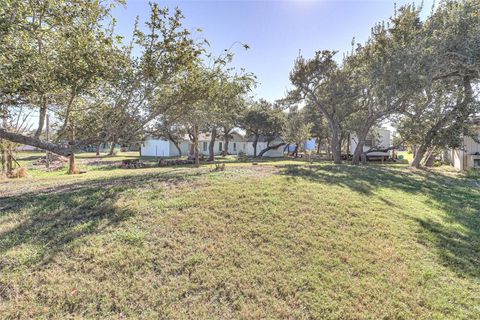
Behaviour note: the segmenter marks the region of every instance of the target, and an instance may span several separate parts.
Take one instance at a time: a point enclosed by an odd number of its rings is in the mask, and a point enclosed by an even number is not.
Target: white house
[[[474,168],[476,169],[480,169],[480,143],[477,142],[471,137],[464,136],[463,139],[463,146],[458,149],[450,149],[445,152],[444,159],[456,168],[457,170],[462,171]],[[480,141],[480,118],[474,120],[474,128]]]
[[[247,148],[247,142],[245,136],[240,133],[236,131],[231,132],[229,135],[228,150],[228,154],[235,155],[242,152],[245,153]],[[199,145],[200,153],[204,155],[209,155],[209,146],[211,138],[211,133],[199,134]],[[225,139],[221,136],[216,138],[214,145],[214,155],[220,155],[224,153],[225,147]]]
[[[180,156],[178,150],[173,142],[163,138],[147,137],[141,146],[140,150],[141,156],[170,157],[176,157]],[[236,155],[240,153],[244,153],[248,156],[254,156],[253,142],[253,138],[248,139],[240,132],[235,131],[229,134],[228,154],[232,155]],[[209,146],[211,138],[211,133],[203,133],[199,135],[199,149],[201,155],[209,156]],[[183,157],[193,153],[193,145],[187,136],[179,144],[181,151]],[[225,149],[225,139],[221,136],[216,138],[214,145],[214,155],[221,155]],[[262,156],[267,157],[282,157],[284,152],[284,145],[277,148],[269,150]],[[257,156],[263,149],[267,148],[267,140],[265,136],[260,136],[257,146]],[[272,145],[276,145],[284,141],[278,137],[269,143]]]
[[[391,145],[391,133],[389,130],[381,128],[376,128],[368,135],[363,148],[363,152],[366,152],[372,148],[379,149],[388,149]],[[367,153],[367,157],[379,157],[389,157],[392,153],[389,151],[373,151]],[[350,138],[349,149],[349,154],[353,154],[356,147],[358,143],[358,139],[356,135],[352,134]]]

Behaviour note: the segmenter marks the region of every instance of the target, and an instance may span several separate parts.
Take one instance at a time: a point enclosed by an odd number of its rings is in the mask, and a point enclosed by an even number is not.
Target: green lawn
[[[213,166],[133,169],[114,169],[109,161],[121,159],[121,154],[102,165],[81,164],[89,171],[85,175],[67,176],[64,171],[48,172],[30,169],[30,178],[0,181],[0,318],[64,318],[242,319],[413,319],[480,319],[480,189],[478,180],[449,173],[408,170],[404,165],[371,164],[361,167],[323,163],[308,164],[298,161],[277,161],[252,163],[227,163],[225,171],[214,172]]]

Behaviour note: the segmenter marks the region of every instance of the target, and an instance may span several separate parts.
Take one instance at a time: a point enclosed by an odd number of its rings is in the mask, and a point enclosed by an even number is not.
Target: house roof
[[[283,141],[283,139],[278,135],[276,135],[272,140],[269,136],[261,134],[258,138],[258,142],[268,142],[269,140],[272,141]],[[252,142],[255,140],[255,136],[253,134],[248,137],[247,142]]]
[[[245,136],[239,132],[235,130],[229,134],[229,136],[231,141],[243,141],[245,140]],[[207,132],[209,133],[200,133],[199,136],[199,141],[201,142],[206,141],[210,141],[211,139],[211,133]],[[217,139],[223,139],[223,135],[222,134],[218,134],[217,137]]]

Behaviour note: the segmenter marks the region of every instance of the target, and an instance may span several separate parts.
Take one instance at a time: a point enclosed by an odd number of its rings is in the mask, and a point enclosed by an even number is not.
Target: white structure
[[[367,152],[369,150],[373,148],[378,149],[388,149],[391,145],[391,133],[388,129],[378,128],[371,131],[373,132],[368,135],[363,148],[363,152]],[[389,151],[373,151],[367,153],[367,157],[389,157],[392,153]],[[358,139],[356,135],[352,134],[350,140],[349,149],[349,154],[353,154],[358,143]]]
[[[180,156],[179,152],[175,145],[172,141],[160,138],[148,137],[141,146],[140,151],[141,156],[169,157],[176,157]],[[189,151],[189,142],[183,139],[179,144],[183,156],[188,155]]]
[[[147,137],[141,146],[140,150],[141,156],[168,157],[177,157],[180,155],[175,145],[172,141],[163,138]],[[248,156],[254,156],[253,139],[248,139],[241,133],[235,131],[229,134],[228,154],[232,155],[236,155],[240,153],[244,153]],[[199,135],[199,149],[201,155],[209,156],[209,146],[211,138],[211,133],[203,133]],[[179,144],[182,156],[186,156],[193,153],[193,145],[187,136]],[[225,147],[225,141],[224,137],[220,136],[216,138],[214,145],[214,154],[219,155],[223,154]],[[283,145],[275,149],[272,149],[266,152],[262,157],[283,157],[285,145]],[[257,155],[267,147],[268,142],[264,136],[260,136],[257,145]],[[282,139],[278,137],[269,143],[275,145],[283,143]]]
[[[283,157],[284,153],[285,145],[282,145],[275,149],[269,150],[262,155],[264,157]],[[266,136],[261,135],[258,140],[257,145],[257,157],[261,151],[268,147],[268,142]],[[254,156],[253,136],[247,140],[246,151],[247,156]],[[284,142],[280,137],[276,137],[273,141],[270,141],[270,146],[274,146],[280,144]]]
[[[476,142],[470,137],[463,137],[463,147],[460,149],[450,149],[446,151],[444,156],[445,160],[455,167],[457,170],[462,171],[474,168],[476,169],[480,169],[480,143]],[[474,125],[479,140],[480,138],[480,119],[477,119]]]
[[[233,131],[233,132],[229,134],[228,149],[228,154],[232,155],[236,155],[240,152],[246,153],[246,148],[247,143],[245,137],[237,131]],[[200,154],[205,155],[209,155],[209,146],[211,138],[210,132],[205,134],[199,134],[199,146]],[[214,149],[214,155],[220,155],[224,153],[225,147],[225,140],[222,136],[215,138]]]

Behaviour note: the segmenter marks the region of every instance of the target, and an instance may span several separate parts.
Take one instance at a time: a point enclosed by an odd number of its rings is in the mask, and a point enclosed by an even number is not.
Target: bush
[[[473,179],[480,179],[480,169],[470,169],[466,171],[466,177]]]
[[[242,162],[246,162],[248,161],[248,157],[247,156],[243,151],[239,151],[237,155],[237,159]]]

